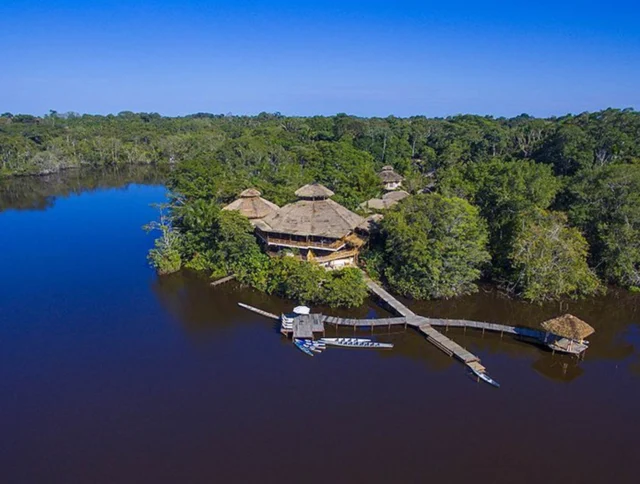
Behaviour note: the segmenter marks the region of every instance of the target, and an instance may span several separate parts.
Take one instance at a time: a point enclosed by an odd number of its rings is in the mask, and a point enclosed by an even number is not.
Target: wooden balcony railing
[[[284,239],[267,236],[261,234],[260,236],[267,244],[288,247],[295,247],[307,249],[317,249],[335,251],[343,247],[347,243],[343,240],[336,240],[332,242],[319,241],[315,240],[308,240],[302,241],[298,240]]]

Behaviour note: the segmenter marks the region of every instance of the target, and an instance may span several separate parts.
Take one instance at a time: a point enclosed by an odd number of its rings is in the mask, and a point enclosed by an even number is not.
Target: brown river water
[[[188,272],[157,278],[144,259],[154,240],[140,228],[156,215],[150,204],[166,200],[162,180],[149,170],[135,169],[107,173],[71,172],[52,177],[0,181],[0,430],[0,483],[201,483],[234,482],[385,483],[389,482],[568,483],[638,483],[637,459],[640,454],[640,296],[613,289],[605,296],[583,301],[535,305],[509,299],[486,286],[472,296],[445,301],[408,303],[417,313],[429,316],[473,319],[537,327],[541,321],[569,311],[597,328],[584,360],[558,355],[506,336],[451,329],[447,335],[477,355],[501,386],[500,390],[469,379],[463,365],[440,352],[412,329],[375,330],[377,339],[396,343],[392,351],[330,349],[309,359],[278,333],[276,323],[237,307],[241,301],[279,314],[296,304],[229,283],[212,289],[205,277]],[[359,318],[389,315],[370,300],[361,308],[348,311],[314,307],[314,311]]]

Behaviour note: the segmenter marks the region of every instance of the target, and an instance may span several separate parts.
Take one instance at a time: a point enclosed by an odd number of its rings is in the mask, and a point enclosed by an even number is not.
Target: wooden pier
[[[324,333],[325,331],[323,321],[323,315],[319,314],[310,314],[306,315],[300,315],[293,320],[293,327],[292,334],[293,338],[308,339],[313,339],[315,333]]]
[[[396,313],[403,317],[410,318],[417,315],[408,308],[378,284],[365,275],[365,281],[369,290],[381,300],[391,309]]]
[[[521,338],[531,340],[544,345],[555,351],[579,355],[583,353],[588,348],[587,344],[574,341],[540,330],[531,328],[476,321],[432,318],[424,317],[416,314],[374,281],[365,276],[366,283],[370,291],[382,301],[386,306],[399,315],[398,317],[371,319],[359,319],[341,318],[319,314],[301,315],[294,318],[292,330],[282,330],[283,334],[292,334],[294,338],[305,338],[312,339],[315,333],[325,333],[324,323],[339,326],[356,328],[371,327],[388,327],[396,325],[412,326],[425,335],[427,341],[449,356],[455,357],[477,373],[485,373],[486,369],[481,363],[478,357],[434,328],[434,327],[455,328],[471,328],[479,330],[511,335]],[[280,320],[279,316],[242,303],[237,303],[242,307],[272,319]]]
[[[235,279],[237,277],[234,275],[230,275],[217,280],[210,283],[210,285],[214,287],[225,283],[231,281]]]
[[[243,303],[238,303],[238,306],[266,317],[272,319],[276,320],[280,320],[280,316],[277,315]]]
[[[394,297],[387,291],[374,281],[365,276],[365,280],[369,290],[385,303],[390,308],[402,317],[408,325],[415,327],[424,334],[429,342],[449,356],[455,357],[467,365],[474,363],[474,370],[484,372],[485,368],[480,365],[480,359],[478,357],[433,328],[428,318],[424,318],[417,315]]]

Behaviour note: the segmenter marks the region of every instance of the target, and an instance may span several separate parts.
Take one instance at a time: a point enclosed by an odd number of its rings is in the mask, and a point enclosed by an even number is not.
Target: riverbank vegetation
[[[391,165],[405,177],[404,188],[414,194],[387,213],[380,232],[373,236],[364,259],[370,272],[389,282],[396,290],[412,297],[447,297],[472,290],[477,279],[490,280],[511,293],[534,301],[592,294],[610,282],[628,288],[640,288],[640,112],[610,109],[598,112],[544,119],[523,115],[509,119],[465,115],[446,118],[361,118],[345,115],[302,118],[263,113],[255,117],[201,114],[171,119],[154,114],[125,112],[114,116],[62,115],[52,112],[43,118],[5,114],[0,117],[0,176],[44,173],[75,166],[105,166],[144,163],[175,165],[168,184],[172,193],[170,230],[175,231],[180,266],[210,270],[215,275],[235,271],[250,284],[264,290],[292,295],[294,290],[275,283],[278,271],[287,272],[277,265],[294,263],[268,260],[255,244],[249,223],[221,213],[219,207],[235,198],[242,189],[254,187],[280,206],[294,200],[294,190],[314,180],[337,192],[334,200],[353,210],[382,191],[376,173],[385,165]],[[310,266],[303,265],[310,274],[290,276],[299,282],[314,281],[309,287],[340,285],[353,276],[326,276],[318,283]],[[456,225],[467,228],[456,237],[445,231]],[[171,269],[179,264],[174,254],[165,261]],[[437,195],[418,195],[427,187]]]

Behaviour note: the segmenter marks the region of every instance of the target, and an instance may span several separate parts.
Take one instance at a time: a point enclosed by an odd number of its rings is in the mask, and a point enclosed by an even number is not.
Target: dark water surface
[[[584,362],[550,353],[507,337],[455,330],[448,334],[475,353],[503,387],[497,390],[467,378],[462,365],[444,355],[411,330],[396,329],[379,337],[397,344],[392,352],[329,350],[313,359],[305,356],[279,335],[273,323],[237,307],[238,300],[278,312],[292,304],[232,285],[213,288],[195,274],[181,274],[158,279],[146,265],[145,255],[153,240],[139,228],[156,215],[149,204],[164,201],[164,189],[147,173],[120,173],[102,183],[95,179],[84,192],[77,174],[58,177],[51,184],[35,178],[0,182],[0,483],[418,482],[539,483],[639,482],[637,460],[640,455],[640,297],[617,291],[586,302],[537,306],[509,300],[489,290],[458,300],[415,304],[413,309],[424,315],[460,317],[530,325],[569,310],[597,328]],[[386,314],[372,303],[349,313],[352,317]]]

